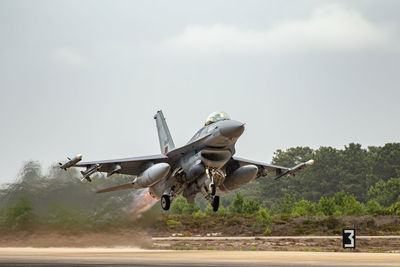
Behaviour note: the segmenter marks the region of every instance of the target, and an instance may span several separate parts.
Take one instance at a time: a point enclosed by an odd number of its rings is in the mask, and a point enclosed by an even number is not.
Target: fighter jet
[[[241,158],[235,156],[235,145],[245,128],[244,123],[230,119],[227,113],[221,111],[210,114],[207,119],[204,126],[192,137],[186,145],[176,149],[162,111],[158,111],[154,116],[158,133],[161,153],[157,155],[109,160],[81,162],[82,157],[81,153],[64,164],[60,164],[60,168],[65,169],[72,167],[85,167],[87,170],[81,171],[83,180],[91,181],[90,176],[97,172],[103,172],[110,176],[116,173],[135,176],[131,183],[121,185],[100,190],[96,193],[101,193],[125,189],[137,189],[148,188],[151,196],[157,199],[161,199],[161,205],[164,210],[168,210],[172,201],[179,195],[183,195],[189,203],[193,203],[196,195],[200,192],[212,206],[214,211],[218,211],[220,199],[218,193],[225,193],[238,188],[255,179],[265,176],[270,173],[274,174],[274,179],[278,179],[286,175],[293,175],[300,170],[314,163],[313,159],[290,168]]]

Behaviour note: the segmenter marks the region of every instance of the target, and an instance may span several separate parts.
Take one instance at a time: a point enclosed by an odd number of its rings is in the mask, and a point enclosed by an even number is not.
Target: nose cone
[[[228,121],[224,121],[223,125],[220,127],[220,131],[221,135],[226,136],[224,137],[234,138],[238,137],[243,133],[244,129],[244,124],[240,122],[231,120],[226,120]]]

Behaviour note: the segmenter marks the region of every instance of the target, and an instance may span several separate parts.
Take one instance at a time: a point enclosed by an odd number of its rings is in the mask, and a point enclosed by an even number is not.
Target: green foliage
[[[325,146],[315,150],[308,147],[297,147],[286,150],[276,150],[272,163],[290,167],[313,158],[316,163],[292,176],[285,176],[277,181],[267,178],[258,179],[242,187],[238,193],[232,192],[221,198],[221,204],[217,213],[213,212],[211,207],[204,199],[199,202],[205,210],[205,214],[210,215],[220,214],[230,218],[228,223],[239,225],[243,222],[230,217],[226,207],[231,212],[257,220],[255,224],[268,226],[272,221],[271,216],[284,214],[290,219],[294,216],[329,215],[392,214],[400,214],[400,143],[390,143],[380,147],[363,148],[358,144],[351,143],[340,149]],[[104,175],[96,174],[92,183],[81,183],[78,178],[82,176],[76,169],[70,169],[66,172],[59,170],[58,166],[53,166],[47,173],[43,172],[38,162],[30,161],[25,164],[19,173],[17,181],[0,188],[0,222],[2,229],[27,229],[39,224],[45,224],[58,229],[72,229],[76,228],[97,229],[130,223],[134,209],[135,197],[142,191],[130,190],[111,192],[106,195],[93,195],[93,190],[130,182],[133,177],[116,174],[106,179]],[[174,214],[193,214],[200,221],[204,215],[196,204],[189,204],[182,196],[172,202],[170,212]],[[274,220],[286,223],[280,216],[274,216]],[[159,206],[154,211],[157,215],[161,213]]]
[[[205,214],[208,215],[212,215],[216,213],[213,211],[213,207],[209,204],[208,204],[205,209]]]
[[[64,229],[70,229],[75,227],[79,225],[80,223],[77,219],[81,217],[77,214],[74,214],[72,209],[70,210],[63,207],[57,206],[53,206],[49,211],[48,217],[47,219],[47,223],[57,228]]]
[[[392,186],[387,194],[375,193],[370,196],[369,191],[370,187],[375,185],[380,179],[385,183],[391,178],[400,176],[400,143],[387,144],[382,147],[368,147],[368,149],[362,148],[360,144],[351,143],[342,149],[337,149],[330,147],[321,147],[317,150],[313,150],[307,147],[301,147],[291,148],[285,151],[279,150],[276,151],[272,163],[279,165],[291,167],[298,163],[312,158],[315,160],[315,164],[302,171],[297,173],[295,177],[284,177],[276,181],[269,179],[258,179],[243,190],[243,195],[252,195],[252,198],[256,200],[264,206],[270,207],[287,194],[294,196],[298,199],[304,199],[313,202],[317,202],[323,197],[331,198],[335,193],[343,191],[347,194],[352,195],[359,201],[363,203],[380,195],[382,199],[377,199],[381,205],[388,206],[399,200],[398,197],[400,193],[397,186]],[[284,213],[288,213],[287,209]]]
[[[241,192],[238,192],[231,205],[229,208],[229,211],[237,213],[243,213],[244,200],[243,196]]]
[[[318,212],[322,215],[333,215],[333,214],[335,211],[335,203],[333,199],[331,198],[328,199],[327,197],[321,197],[320,201],[318,203]]]
[[[33,207],[32,203],[29,199],[25,197],[21,197],[15,204],[10,206],[6,209],[5,218],[5,224],[12,229],[27,229],[32,227],[35,223],[36,216],[33,211]]]
[[[365,213],[365,207],[363,204],[356,200],[354,196],[345,196],[345,197],[343,200],[343,204],[341,212],[344,215],[361,215]]]
[[[180,196],[173,201],[170,208],[170,212],[173,214],[193,214],[199,211],[201,211],[200,210],[199,206],[195,203],[192,204],[187,202],[186,198],[185,198],[182,196]]]
[[[182,196],[181,196],[177,198],[171,203],[170,210],[170,212],[173,214],[182,214],[186,204],[187,204],[187,199]]]
[[[213,207],[209,204],[208,204],[205,209],[205,214],[209,215],[213,215],[217,214],[219,215],[223,215],[227,214],[228,211],[227,210],[221,203],[217,212],[215,212],[213,211]]]
[[[313,215],[316,214],[317,209],[317,205],[315,203],[311,203],[311,201],[305,200],[303,199],[301,200],[295,204],[294,211],[293,209],[292,215],[297,216]]]
[[[371,186],[368,192],[368,195],[369,199],[374,199],[382,205],[386,206],[390,206],[393,202],[400,201],[400,178],[392,178],[387,181],[381,180],[380,180],[373,186]]]
[[[179,221],[171,220],[167,220],[167,225],[170,229],[177,230],[181,229],[183,226],[181,222]]]
[[[260,207],[259,203],[253,200],[245,200],[243,206],[243,213],[248,214],[253,214],[258,212],[260,208]]]
[[[387,209],[387,213],[391,215],[400,215],[400,201],[397,202],[393,204]]]
[[[264,235],[270,235],[272,232],[268,226],[267,226],[264,231],[263,234]]]
[[[206,215],[199,209],[197,212],[193,213],[193,216],[198,217],[203,217]]]
[[[257,218],[257,223],[262,225],[265,226],[269,226],[267,225],[271,224],[272,220],[271,216],[267,213],[266,209],[262,208],[261,207],[258,211]]]
[[[195,203],[191,204],[192,203],[186,203],[182,211],[182,214],[188,214],[190,215],[199,211],[200,211],[200,210],[199,206]]]
[[[286,195],[282,198],[278,200],[278,207],[279,213],[284,214],[291,214],[295,208],[296,200],[294,195],[292,196],[289,194],[284,194]]]

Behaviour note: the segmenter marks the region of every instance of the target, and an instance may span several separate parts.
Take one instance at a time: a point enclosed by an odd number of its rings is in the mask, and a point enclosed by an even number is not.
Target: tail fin
[[[159,138],[161,153],[165,154],[171,150],[172,150],[176,147],[175,146],[170,133],[163,114],[161,110],[157,112],[157,113],[154,117],[155,121],[156,119],[156,124]]]

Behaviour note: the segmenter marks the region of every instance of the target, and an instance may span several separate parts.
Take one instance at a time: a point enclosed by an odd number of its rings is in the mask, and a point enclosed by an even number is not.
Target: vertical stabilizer
[[[158,133],[159,141],[160,145],[161,153],[165,154],[175,148],[175,146],[170,133],[163,114],[161,110],[159,111],[158,111],[154,117],[155,121],[156,119],[156,124]]]

